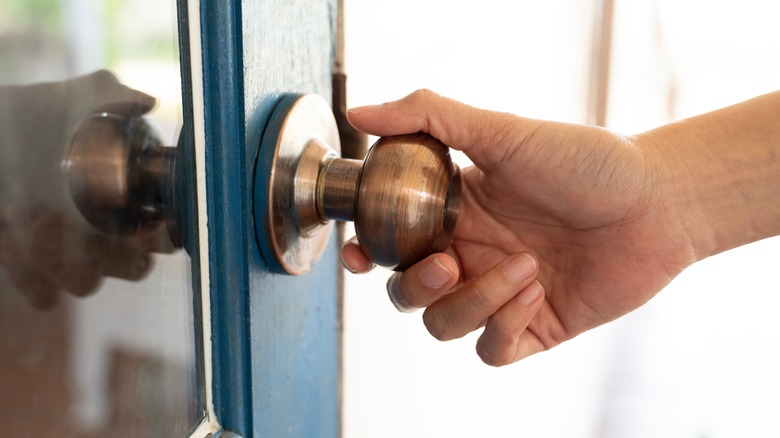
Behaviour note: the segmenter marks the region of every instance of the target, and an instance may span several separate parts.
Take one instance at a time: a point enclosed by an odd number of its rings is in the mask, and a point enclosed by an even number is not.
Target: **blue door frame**
[[[257,248],[252,210],[252,188],[254,164],[263,130],[277,101],[286,93],[316,93],[330,99],[337,6],[335,0],[251,0],[200,1],[206,165],[206,185],[209,240],[200,246],[208,250],[209,260],[213,362],[213,401],[217,420],[224,429],[245,437],[335,437],[340,435],[340,357],[341,347],[339,266],[336,239],[332,237],[326,254],[312,272],[298,278],[270,273]],[[180,0],[180,24],[186,29],[186,1]],[[191,69],[188,57],[182,55],[183,71]],[[186,97],[192,93],[192,86],[184,79]],[[185,124],[192,126],[192,115],[185,114]],[[187,40],[183,38],[182,54],[188,53]]]

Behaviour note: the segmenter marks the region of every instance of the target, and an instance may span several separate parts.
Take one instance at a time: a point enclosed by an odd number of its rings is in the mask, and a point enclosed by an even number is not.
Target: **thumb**
[[[492,169],[506,157],[509,151],[513,151],[521,144],[523,139],[535,130],[540,122],[508,114],[479,109],[439,95],[429,90],[419,90],[399,100],[383,104],[354,108],[348,111],[348,119],[355,128],[373,135],[385,136],[424,132],[431,135],[450,147],[463,152],[482,170]]]

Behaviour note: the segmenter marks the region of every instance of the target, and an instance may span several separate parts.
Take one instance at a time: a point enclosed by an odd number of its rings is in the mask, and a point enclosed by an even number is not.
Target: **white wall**
[[[705,437],[768,436],[780,430],[780,374],[780,319],[775,316],[780,304],[780,239],[773,238],[718,255],[691,267],[644,308],[618,322],[620,337],[616,340],[610,362],[613,376],[607,388],[602,437]],[[674,120],[717,109],[780,88],[780,4],[769,0],[724,1],[686,0],[626,0],[618,2],[609,108],[608,127],[631,134]]]

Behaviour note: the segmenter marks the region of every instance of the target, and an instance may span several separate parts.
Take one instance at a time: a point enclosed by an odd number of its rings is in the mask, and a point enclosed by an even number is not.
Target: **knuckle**
[[[426,88],[422,88],[414,91],[407,97],[411,100],[424,100],[428,98],[438,96],[438,94],[431,90]]]
[[[495,299],[491,290],[478,283],[472,284],[472,289],[470,293],[470,298],[468,302],[473,309],[478,310],[495,307]]]

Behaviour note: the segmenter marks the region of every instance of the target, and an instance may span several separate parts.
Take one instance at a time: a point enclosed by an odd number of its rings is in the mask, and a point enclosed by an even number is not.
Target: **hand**
[[[143,116],[155,106],[155,98],[122,85],[113,74],[104,70],[66,81],[19,86],[0,87],[0,206],[12,204],[51,208],[53,204],[58,211],[64,209],[69,202],[63,194],[61,164],[64,155],[79,124],[90,115],[97,112],[107,112],[128,117]]]
[[[652,144],[594,127],[533,120],[474,108],[423,90],[392,103],[354,109],[347,114],[354,127],[379,137],[425,131],[454,149],[463,151],[476,165],[464,170],[461,212],[451,245],[444,253],[434,254],[406,270],[393,275],[387,285],[392,300],[401,309],[426,307],[422,318],[429,332],[439,340],[452,340],[484,326],[476,351],[487,364],[503,366],[557,345],[589,329],[619,317],[649,300],[695,259],[692,240],[659,189],[659,157]],[[343,262],[351,271],[364,272],[373,267],[354,240],[343,247]]]
[[[61,166],[64,154],[79,123],[94,112],[108,112],[129,117],[141,116],[151,110],[155,103],[155,98],[122,85],[113,74],[105,70],[62,82],[17,86],[0,87],[0,262],[10,283],[39,308],[49,307],[56,303],[60,290],[80,296],[96,291],[104,275],[134,280],[142,278],[151,267],[150,248],[157,245],[154,235],[126,239],[104,235],[86,225],[68,197]]]
[[[103,277],[108,276],[134,281],[142,279],[151,268],[152,262],[149,252],[156,246],[152,235],[119,238],[83,230],[80,224],[68,219],[61,211],[38,211],[31,214],[21,211],[12,212],[6,211],[7,226],[0,229],[0,263],[4,268],[9,281],[25,296],[34,307],[44,310],[53,306],[57,303],[61,291],[81,297],[91,294],[99,288]]]

